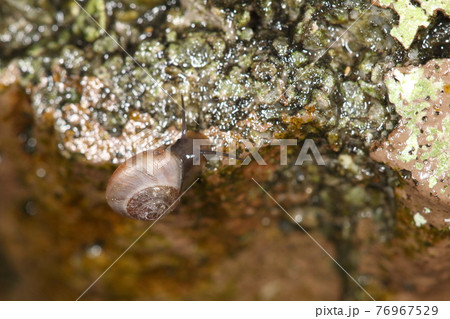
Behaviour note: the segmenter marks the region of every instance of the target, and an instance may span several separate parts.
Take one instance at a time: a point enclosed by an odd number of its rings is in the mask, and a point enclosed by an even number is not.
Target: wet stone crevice
[[[226,146],[225,134],[232,134],[264,145],[264,137],[301,127],[286,128],[294,118],[301,124],[309,119],[313,126],[304,129],[317,131],[326,136],[337,148],[351,135],[368,146],[371,140],[381,137],[392,128],[396,118],[392,108],[386,107],[382,74],[388,68],[402,61],[403,50],[387,33],[393,14],[388,10],[372,7],[361,19],[356,20],[369,6],[363,1],[349,8],[311,2],[300,6],[285,2],[267,4],[256,2],[233,4],[208,3],[204,6],[194,1],[182,1],[181,5],[162,5],[149,11],[165,16],[149,22],[143,20],[150,12],[130,9],[130,5],[105,2],[103,6],[90,4],[98,1],[87,1],[86,8],[132,57],[128,56],[106,33],[85,34],[91,25],[81,9],[68,5],[61,10],[67,20],[76,19],[74,24],[65,25],[32,55],[14,61],[21,83],[31,90],[35,112],[40,116],[46,114],[55,121],[55,127],[67,156],[79,154],[95,164],[108,161],[117,163],[137,151],[173,142],[179,122],[179,93],[185,95],[189,120],[217,144]],[[266,123],[267,127],[261,128],[248,125],[249,121]],[[126,23],[121,19],[128,14],[137,18]],[[84,30],[77,27],[81,20],[88,24]],[[329,51],[325,51],[341,35],[340,39]],[[345,31],[354,22],[354,32]],[[361,31],[369,28],[371,33]]]
[[[101,299],[369,299],[319,248],[252,182],[254,178],[377,299],[414,299],[450,285],[443,274],[425,288],[420,287],[420,264],[429,258],[427,247],[437,248],[433,255],[444,257],[445,231],[428,226],[418,229],[403,202],[398,200],[402,179],[398,173],[368,156],[375,142],[386,139],[400,119],[386,89],[385,76],[393,67],[424,64],[432,59],[446,58],[449,18],[441,11],[430,17],[430,26],[419,30],[409,50],[390,34],[399,17],[393,9],[373,6],[367,1],[248,1],[115,1],[93,0],[78,1],[131,56],[127,55],[109,36],[103,33],[73,1],[7,1],[0,14],[0,51],[0,119],[1,123],[0,172],[3,180],[2,199],[11,198],[1,214],[0,259],[11,260],[0,271],[10,273],[13,279],[1,296],[7,299],[74,299],[73,291],[82,292],[148,225],[114,214],[103,201],[107,180],[117,165],[136,152],[173,143],[180,135],[180,93],[186,99],[188,127],[200,131],[221,148],[236,143],[243,152],[242,138],[260,147],[266,166],[229,167],[220,162],[209,163],[199,183],[182,200],[179,208],[164,218],[85,298]],[[305,138],[313,138],[326,165],[322,167],[309,162],[299,167],[294,164]],[[289,147],[288,166],[279,166],[279,148],[266,146],[271,138],[296,138],[298,147]],[[392,279],[396,265],[407,268],[411,283]]]

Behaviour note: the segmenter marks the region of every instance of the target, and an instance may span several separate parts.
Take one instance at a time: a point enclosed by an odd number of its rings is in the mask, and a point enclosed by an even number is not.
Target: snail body
[[[203,166],[194,164],[193,144],[194,139],[207,139],[204,135],[194,132],[187,132],[183,104],[183,121],[182,136],[171,147],[145,151],[135,155],[119,166],[109,180],[106,191],[106,199],[110,207],[115,211],[125,216],[140,220],[157,220],[161,215],[174,210],[178,204],[181,192],[186,189],[201,172]],[[199,154],[206,154],[212,151],[202,148]]]

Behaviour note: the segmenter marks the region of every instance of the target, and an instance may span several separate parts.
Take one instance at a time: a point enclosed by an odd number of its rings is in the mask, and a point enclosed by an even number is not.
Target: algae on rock
[[[436,10],[443,11],[446,15],[450,15],[450,2],[446,0],[418,0],[420,7],[415,5],[409,0],[378,0],[377,4],[383,7],[391,7],[396,11],[399,16],[399,22],[398,26],[393,27],[390,34],[403,44],[406,49],[410,48],[419,29],[419,27],[428,27],[430,22],[430,17],[434,15]]]
[[[446,225],[444,219],[448,217],[448,209],[450,203],[450,98],[447,87],[450,82],[450,59],[430,60],[426,65],[416,67],[396,68],[389,72],[385,80],[389,93],[389,98],[402,118],[396,128],[382,145],[372,153],[372,157],[387,163],[392,167],[398,170],[406,170],[411,172],[411,178],[420,194],[421,207],[433,206],[434,225],[441,227]],[[412,200],[411,207],[418,206],[417,200]]]

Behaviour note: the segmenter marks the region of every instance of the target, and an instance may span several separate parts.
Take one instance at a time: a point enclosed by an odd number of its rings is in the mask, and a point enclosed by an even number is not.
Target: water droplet
[[[40,178],[44,178],[46,175],[46,170],[43,168],[38,168],[36,171],[36,175]]]
[[[97,257],[101,255],[103,250],[102,246],[98,244],[94,244],[88,247],[86,252],[89,257],[93,258]]]

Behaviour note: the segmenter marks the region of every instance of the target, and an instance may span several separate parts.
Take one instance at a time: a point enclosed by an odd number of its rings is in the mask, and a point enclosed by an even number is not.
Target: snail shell
[[[170,148],[162,148],[142,152],[132,157],[119,166],[109,180],[106,191],[106,200],[113,210],[125,216],[140,220],[155,220],[165,213],[174,210],[179,202],[178,198],[181,192],[188,187],[201,172],[205,162],[203,157],[199,158],[201,165],[194,165],[195,156],[200,156],[193,154],[193,139],[207,139],[204,135],[194,132],[183,132],[182,137],[175,142]],[[204,145],[200,150],[200,154],[211,151]]]
[[[183,112],[182,121],[182,136],[169,148],[160,148],[139,153],[127,160],[119,166],[109,180],[106,191],[106,200],[112,209],[125,216],[140,220],[156,220],[162,215],[175,209],[178,203],[181,192],[187,188],[201,172],[205,162],[204,155],[209,154],[225,155],[210,151],[210,147],[206,145],[201,146],[199,154],[194,154],[194,139],[208,139],[200,133],[187,131],[183,98],[181,98]],[[200,165],[193,165],[198,160],[200,155]]]
[[[106,198],[109,205],[117,212],[125,216],[141,220],[153,220],[158,218],[165,212],[171,212],[176,206],[175,202],[179,196],[182,185],[183,173],[183,161],[178,155],[168,149],[158,149],[156,150],[151,150],[140,153],[127,160],[121,165],[117,169],[109,180],[106,192]]]

